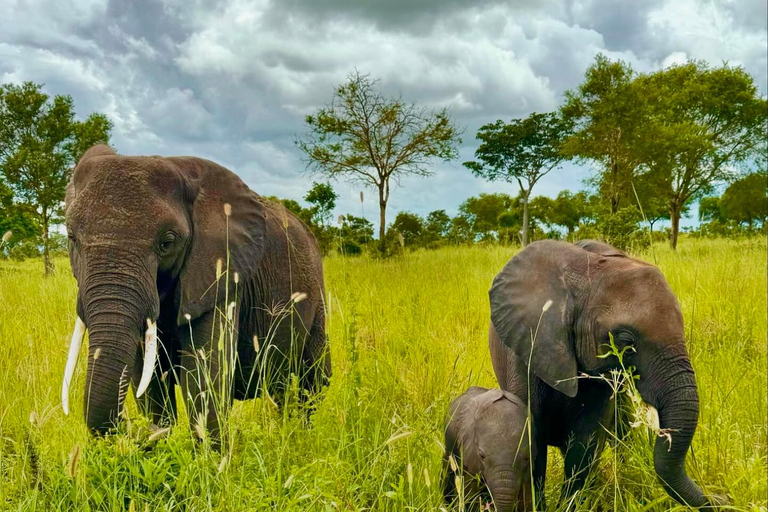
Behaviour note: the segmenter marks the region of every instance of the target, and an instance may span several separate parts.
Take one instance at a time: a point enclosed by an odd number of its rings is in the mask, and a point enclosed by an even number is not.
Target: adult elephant
[[[500,387],[530,402],[533,423],[536,427],[534,476],[539,496],[543,488],[547,459],[547,446],[558,446],[563,453],[565,481],[561,499],[569,498],[584,485],[587,474],[606,438],[605,428],[613,425],[613,403],[609,386],[599,379],[577,379],[581,373],[596,377],[618,367],[616,357],[600,358],[606,351],[611,333],[618,348],[634,347],[625,353],[625,366],[635,366],[640,377],[637,387],[644,400],[658,410],[660,427],[672,433],[671,444],[665,436],[657,438],[654,453],[655,470],[666,492],[679,502],[698,508],[716,504],[722,499],[705,495],[685,472],[685,459],[697,425],[699,403],[695,378],[686,347],[682,314],[678,302],[660,271],[654,266],[627,256],[611,246],[595,241],[585,241],[578,244],[547,240],[533,243],[511,259],[496,277],[490,290],[491,316],[489,344],[494,370]]]
[[[315,239],[305,225],[283,207],[265,200],[248,188],[233,172],[212,162],[194,157],[120,156],[107,146],[97,145],[86,152],[74,170],[66,194],[66,219],[71,267],[78,284],[77,317],[62,388],[62,407],[67,414],[69,390],[85,328],[89,331],[89,353],[84,400],[86,425],[94,432],[105,432],[117,422],[129,380],[134,385],[141,409],[158,424],[171,422],[176,412],[174,385],[180,385],[193,427],[202,424],[218,440],[220,424],[232,398],[250,399],[265,388],[279,398],[289,372],[298,372],[303,390],[315,391],[330,377],[330,360],[326,347],[322,261]]]

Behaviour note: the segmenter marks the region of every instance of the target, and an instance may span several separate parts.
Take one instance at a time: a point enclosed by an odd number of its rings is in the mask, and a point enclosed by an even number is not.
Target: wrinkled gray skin
[[[673,429],[671,447],[662,436],[656,440],[654,455],[655,470],[666,492],[678,501],[698,508],[720,504],[725,498],[704,495],[702,489],[685,473],[685,459],[697,425],[699,406],[695,376],[686,349],[682,314],[678,303],[664,277],[656,267],[629,257],[611,246],[596,241],[583,241],[576,244],[548,240],[533,243],[511,259],[494,280],[490,293],[491,317],[489,344],[494,369],[500,387],[528,401],[529,357],[531,415],[536,426],[534,472],[538,494],[543,489],[547,458],[547,445],[559,447],[565,458],[565,482],[561,498],[567,498],[583,487],[587,474],[606,438],[605,428],[613,429],[613,403],[608,385],[600,380],[575,379],[581,373],[597,376],[618,367],[617,357],[597,358],[606,351],[610,331],[620,350],[630,344],[637,352],[626,351],[625,366],[635,366],[640,377],[637,386],[644,400],[658,410],[661,429]],[[551,300],[551,307],[543,313],[544,305]],[[532,333],[536,334],[531,357]]]
[[[456,499],[455,477],[448,460],[450,454],[463,469],[464,495],[470,510],[478,510],[485,504],[492,501],[499,512],[531,510],[530,453],[526,423],[527,411],[525,403],[511,393],[496,389],[492,390],[474,385],[452,402],[445,434],[444,473],[444,498],[449,504]]]
[[[279,399],[289,367],[301,375],[300,386],[312,392],[325,383],[330,374],[324,323],[322,259],[313,235],[293,214],[253,193],[234,173],[212,162],[194,157],[130,157],[117,155],[107,146],[94,146],[80,159],[67,188],[66,217],[72,271],[78,283],[77,312],[89,331],[89,353],[85,392],[85,419],[92,432],[105,433],[118,419],[121,376],[124,371],[135,387],[142,372],[146,319],[157,320],[160,343],[158,364],[147,392],[138,403],[157,425],[172,422],[176,412],[174,385],[180,385],[193,424],[205,416],[208,431],[218,440],[220,422],[214,401],[201,399],[208,384],[197,375],[211,375],[215,395],[221,398],[223,371],[216,353],[221,315],[214,310],[226,311],[226,301],[235,303],[236,348],[225,336],[225,353],[237,353],[237,365],[231,394],[240,400],[254,397],[262,389],[260,376],[268,374],[267,388]],[[217,259],[227,260],[227,244],[230,252],[229,294],[226,298],[227,276],[216,277]],[[284,313],[294,291],[306,293],[306,299],[296,304],[294,313]],[[224,204],[231,205],[231,217],[226,218]],[[257,353],[253,336],[258,336],[259,348]],[[201,349],[207,354],[204,359],[198,356]]]

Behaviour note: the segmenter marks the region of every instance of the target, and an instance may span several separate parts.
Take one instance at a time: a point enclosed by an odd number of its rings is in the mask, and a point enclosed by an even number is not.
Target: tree
[[[399,212],[392,224],[391,229],[403,236],[404,243],[409,246],[417,245],[419,239],[422,234],[424,228],[422,218],[416,214],[409,212]]]
[[[475,238],[475,233],[473,232],[471,223],[465,214],[461,214],[451,219],[451,223],[447,237],[450,242],[456,245],[474,242]]]
[[[631,184],[641,162],[634,148],[640,135],[639,128],[643,122],[644,108],[642,97],[634,84],[635,73],[629,64],[622,61],[612,62],[603,54],[598,54],[594,62],[586,71],[584,80],[577,89],[565,92],[565,102],[561,110],[563,116],[574,124],[574,132],[563,145],[563,153],[570,158],[597,163],[599,167],[595,182],[602,196],[608,199],[611,213],[616,214],[623,203],[628,202],[632,197]]]
[[[685,207],[692,201],[710,192],[715,184],[732,178],[734,165],[760,159],[768,117],[768,102],[760,97],[753,78],[740,67],[724,66],[712,69],[702,62],[688,62],[645,75],[638,79],[638,86],[650,99],[647,103],[651,112],[641,129],[646,144],[639,154],[650,169],[666,177],[669,187],[669,205],[671,225],[670,243],[674,250],[677,244],[680,218]]]
[[[451,226],[451,217],[445,212],[447,211],[441,209],[430,212],[427,216],[425,221],[423,237],[425,245],[433,245],[437,243],[448,236]]]
[[[647,222],[648,221],[651,232],[655,223],[661,220],[670,218],[670,211],[669,204],[672,191],[669,182],[661,172],[648,171],[642,174],[633,180],[632,187],[632,197],[629,203],[638,207]],[[683,211],[687,213],[687,206]]]
[[[96,143],[108,143],[112,124],[103,114],[94,113],[83,121],[76,121],[72,97],[60,95],[51,98],[42,91],[42,85],[26,82],[21,85],[7,84],[0,86],[0,172],[14,194],[17,201],[28,205],[41,230],[45,273],[49,275],[53,268],[49,255],[49,231],[52,224],[58,221],[68,179],[72,169],[85,150]]]
[[[562,190],[552,202],[549,218],[552,223],[563,227],[567,230],[568,237],[572,237],[576,228],[581,224],[584,219],[590,217],[589,199],[586,192],[582,191],[574,194],[567,190]]]
[[[483,238],[494,237],[498,240],[499,220],[500,216],[507,211],[513,206],[513,198],[507,194],[501,193],[490,194],[482,193],[478,196],[469,198],[460,205],[459,210],[469,224],[474,239],[479,235]]]
[[[768,199],[766,195],[768,178],[765,172],[750,174],[732,183],[724,192],[719,202],[719,211],[723,218],[740,223],[746,223],[748,227],[752,228],[755,222],[764,223],[768,214]]]
[[[389,200],[391,178],[397,180],[408,175],[429,176],[433,174],[428,165],[435,160],[450,161],[458,156],[457,145],[461,142],[460,131],[450,118],[447,109],[431,111],[412,103],[406,103],[400,98],[388,98],[376,89],[376,81],[355,71],[348,78],[347,82],[337,87],[331,103],[305,118],[310,132],[305,138],[296,140],[297,147],[306,155],[308,169],[331,178],[342,177],[373,187],[378,191],[380,215],[379,235],[382,252],[385,246],[386,208]]]
[[[319,221],[320,225],[325,226],[329,223],[333,215],[333,209],[335,208],[338,195],[329,184],[313,182],[313,185],[304,198],[307,202],[314,206],[315,211],[315,215]]]
[[[482,141],[475,153],[476,161],[465,162],[464,166],[471,170],[474,175],[493,181],[499,180],[519,184],[523,213],[522,242],[524,246],[528,244],[528,203],[532,189],[539,180],[560,164],[563,159],[561,147],[569,132],[568,123],[556,113],[546,113],[540,114],[535,112],[525,119],[514,119],[508,124],[501,120],[482,126],[477,133],[477,139]]]
[[[0,181],[0,236],[4,237],[3,243],[0,243],[0,257],[6,256],[10,255],[13,248],[26,240],[35,240],[37,235],[40,231],[39,227],[35,219],[34,213],[28,205],[15,203],[13,199],[13,194],[12,190]]]
[[[710,222],[715,221],[722,222],[725,220],[721,214],[720,205],[720,197],[702,197],[699,202],[699,220],[703,222]]]

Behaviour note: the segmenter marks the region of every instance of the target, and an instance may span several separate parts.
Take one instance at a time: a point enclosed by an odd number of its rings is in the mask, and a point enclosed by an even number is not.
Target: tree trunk
[[[611,170],[613,177],[611,200],[611,213],[616,214],[619,208],[620,194],[620,189],[618,173],[618,165],[615,161],[611,161]]]
[[[53,265],[50,259],[49,248],[49,221],[47,208],[43,207],[42,210],[42,224],[43,246],[44,274],[47,277],[51,275],[53,271]]]
[[[523,213],[522,244],[525,248],[528,244],[528,229],[529,221],[528,202],[529,192],[525,192],[522,194],[523,206]]]
[[[379,239],[380,251],[383,256],[386,251],[386,243],[385,239],[386,225],[386,208],[387,202],[384,196],[384,185],[382,184],[379,188],[379,195],[380,217]]]
[[[681,213],[681,209],[679,205],[675,202],[673,202],[670,207],[670,219],[671,223],[670,244],[672,249],[676,250],[678,240],[679,226],[680,217]]]

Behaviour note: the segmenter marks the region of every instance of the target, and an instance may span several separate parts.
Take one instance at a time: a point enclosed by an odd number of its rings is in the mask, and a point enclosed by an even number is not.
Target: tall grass
[[[75,285],[65,260],[57,261],[57,273],[43,280],[38,262],[0,264],[0,510],[218,510],[222,511],[261,510],[438,510],[441,505],[441,462],[444,419],[450,401],[470,385],[496,386],[487,346],[489,311],[487,292],[492,279],[514,251],[500,247],[473,247],[417,252],[387,261],[332,257],[325,260],[329,312],[327,321],[334,376],[309,425],[302,414],[280,412],[266,399],[235,403],[227,430],[232,445],[221,454],[195,441],[184,420],[166,437],[157,440],[129,397],[121,434],[102,440],[91,440],[81,416],[86,362],[81,360],[73,385],[70,417],[62,415],[58,397],[74,316]],[[700,389],[701,417],[688,470],[708,491],[730,494],[736,510],[767,510],[766,378],[766,241],[683,241],[676,254],[660,244],[642,257],[658,264],[683,305],[689,347]],[[652,434],[637,427],[619,450],[604,450],[581,509],[648,511],[684,510],[668,499],[652,474]],[[554,509],[562,476],[562,459],[553,449],[547,477],[547,504]]]

